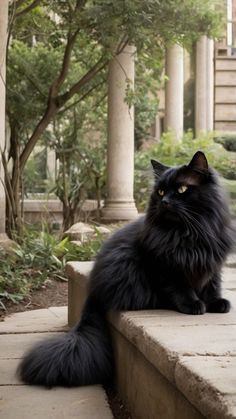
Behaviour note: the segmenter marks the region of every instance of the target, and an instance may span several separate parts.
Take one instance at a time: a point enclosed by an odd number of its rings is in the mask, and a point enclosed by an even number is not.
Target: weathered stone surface
[[[23,201],[24,215],[25,221],[29,223],[34,223],[45,222],[45,220],[51,223],[57,223],[61,225],[63,221],[62,212],[62,202],[58,199],[47,199],[49,200],[41,199],[26,199]]]
[[[138,350],[138,349],[116,330],[113,330],[112,333],[115,352],[116,366],[117,385],[122,398],[126,403],[130,412],[132,413],[132,418],[137,419],[203,419],[203,416],[188,401],[176,387],[169,382]]]
[[[0,324],[4,331],[0,336],[0,345],[1,349],[0,356],[0,417],[10,419],[31,419],[32,417],[38,419],[63,419],[67,418],[96,419],[112,419],[113,416],[108,405],[105,393],[101,386],[91,386],[76,388],[54,388],[50,390],[40,387],[34,387],[23,385],[18,379],[16,373],[20,358],[27,349],[40,340],[47,338],[51,335],[59,335],[59,333],[34,333],[33,323],[36,322],[36,330],[40,321],[44,326],[48,317],[51,331],[55,331],[60,323],[65,323],[66,315],[66,307],[51,307],[50,309],[40,310],[15,314],[6,319],[6,321]],[[30,333],[22,333],[22,329],[30,329]],[[14,332],[19,330],[19,324],[21,333]]]
[[[105,237],[109,236],[111,234],[111,230],[108,227],[100,225],[101,226],[92,226],[88,224],[82,222],[78,222],[70,227],[63,235],[68,237],[72,240],[76,242],[82,242],[92,238],[96,236],[96,231],[100,234]]]
[[[235,290],[236,288],[236,269],[232,266],[228,267],[224,267],[224,268],[222,272],[223,283],[222,284],[223,288],[231,290]]]
[[[110,313],[109,317],[118,365],[118,384],[120,392],[127,400],[131,408],[131,412],[135,412],[135,419],[153,419],[152,413],[149,417],[148,406],[150,404],[150,412],[157,408],[158,415],[163,419],[178,417],[173,415],[171,406],[173,402],[176,410],[178,405],[184,406],[183,410],[186,410],[185,402],[179,402],[184,395],[189,401],[189,414],[187,418],[201,417],[201,415],[214,419],[236,418],[235,409],[236,394],[229,390],[229,384],[233,390],[235,372],[234,361],[236,357],[236,306],[235,277],[236,270],[231,267],[225,267],[223,271],[223,295],[231,300],[232,306],[231,312],[226,314],[208,313],[198,316],[188,315],[166,310],[128,312],[118,313]],[[69,276],[77,282],[78,289],[85,289],[91,265],[84,266],[78,263],[69,266],[73,272]],[[166,382],[160,380],[160,376],[164,376],[172,387],[168,387],[171,395],[169,402],[162,402],[170,407],[163,413],[161,402],[154,408],[150,400],[158,396],[153,389],[161,385],[159,391],[165,394]],[[209,385],[210,375],[204,365],[197,369],[198,362],[204,359],[211,359],[212,371],[212,380]],[[219,415],[215,416],[214,400],[217,393],[220,397],[217,399]],[[191,382],[191,392],[187,393],[188,381]],[[202,393],[202,400],[200,396],[195,398],[190,395]],[[228,360],[225,367],[220,360]],[[228,376],[230,381],[224,386]],[[153,382],[151,375],[156,374]],[[209,386],[209,395],[205,390]],[[142,387],[148,388],[147,393]],[[186,387],[181,389],[184,382]],[[137,371],[134,378],[133,371]],[[193,404],[195,408],[192,414]]]
[[[22,357],[24,352],[37,342],[52,336],[52,333],[51,332],[47,333],[27,333],[13,334],[15,333],[9,334],[0,334],[0,360],[14,359],[18,359]],[[60,335],[61,333],[54,332],[53,336]]]
[[[91,270],[94,264],[95,263],[90,261],[87,261],[83,262],[68,262],[65,269],[67,277],[72,280],[80,282],[82,286],[86,286],[88,282],[88,277]]]
[[[100,225],[101,226],[97,226],[96,229],[99,233],[105,236],[109,236],[111,234],[111,230],[107,227]]]
[[[228,257],[226,262],[226,266],[232,267],[236,267],[236,253],[231,253]]]
[[[161,319],[158,323],[158,311],[155,318],[133,318],[131,313],[124,314],[120,322],[116,322],[112,321],[113,326],[138,348],[151,363],[163,374],[171,381],[174,382],[174,374],[176,362],[180,356],[197,355],[210,355],[214,356],[225,355],[229,355],[236,356],[236,321],[234,325],[215,325],[214,320],[206,325],[197,325],[197,318],[194,325],[186,325],[183,320],[189,316],[182,316],[182,320],[180,323],[168,321],[168,317],[162,319],[162,324],[160,327]],[[172,312],[169,319],[173,319]]]
[[[68,322],[69,326],[73,326],[77,323],[81,316],[82,309],[84,305],[87,295],[88,277],[93,265],[93,262],[71,262],[66,264],[66,273],[69,279],[68,282]]]
[[[45,332],[54,331],[65,331],[67,328],[67,307],[51,307],[47,309],[27,311],[29,312],[16,313],[7,318],[2,322],[0,324],[0,334],[9,333]]]
[[[68,237],[72,240],[79,240],[82,242],[90,238],[94,235],[94,228],[87,224],[82,222],[78,222],[70,227],[63,235]]]
[[[92,386],[76,388],[54,388],[49,390],[40,387],[20,386],[1,386],[0,417],[10,419],[22,418],[27,419],[63,419],[67,418],[74,419],[112,419],[113,417],[107,403],[103,389],[99,386]]]
[[[1,370],[0,379],[0,386],[13,385],[18,385],[22,384],[18,378],[16,373],[18,365],[19,365],[19,360],[15,359],[7,359],[9,360],[3,359],[5,360],[0,360],[0,372]],[[1,412],[1,407],[0,410]]]
[[[187,398],[196,406],[200,409],[207,418],[221,419],[224,418],[236,418],[236,357],[230,357],[226,356],[222,357],[216,357],[206,356],[204,357],[183,357],[177,364],[175,374],[176,385]]]

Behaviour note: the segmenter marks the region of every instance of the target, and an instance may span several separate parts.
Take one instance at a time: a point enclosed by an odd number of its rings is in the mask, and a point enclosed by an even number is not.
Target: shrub
[[[234,134],[223,134],[221,135],[217,135],[214,139],[216,143],[222,144],[224,148],[228,151],[231,151],[236,152],[236,135]]]
[[[159,143],[151,144],[135,154],[135,185],[134,189],[135,193],[135,198],[139,209],[143,210],[146,206],[152,180],[150,160],[152,159],[156,159],[169,166],[184,164],[191,160],[194,153],[198,150],[202,150],[206,155],[211,166],[215,168],[222,176],[228,179],[236,179],[236,154],[232,152],[227,152],[222,145],[214,142],[214,134],[204,134],[198,138],[194,139],[191,131],[186,132],[181,143],[176,142],[173,132],[168,132],[163,135]]]
[[[21,243],[12,248],[10,252],[0,249],[0,308],[5,309],[5,301],[10,300],[16,304],[25,297],[29,295],[32,290],[40,288],[44,283],[53,278],[66,280],[64,273],[64,268],[67,261],[80,260],[90,260],[94,258],[101,245],[102,239],[101,235],[95,230],[95,238],[78,246],[74,243],[70,242],[68,238],[61,240],[44,230],[40,232],[33,230],[32,232],[28,229],[24,233]]]

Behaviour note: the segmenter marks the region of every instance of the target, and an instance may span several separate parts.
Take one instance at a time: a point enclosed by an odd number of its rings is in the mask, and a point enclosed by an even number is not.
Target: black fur
[[[61,385],[66,386],[105,383],[112,377],[113,363],[111,346],[108,328],[105,318],[106,312],[112,310],[172,309],[187,314],[202,314],[206,311],[224,313],[229,311],[230,303],[221,297],[221,267],[231,246],[230,220],[227,205],[219,186],[217,176],[213,170],[209,168],[206,158],[203,153],[197,152],[188,165],[170,169],[152,160],[156,180],[146,215],[116,232],[102,247],[90,276],[89,296],[83,312],[81,322],[73,329],[65,335],[45,341],[30,350],[19,366],[19,375],[24,382],[32,384],[43,384],[48,386]],[[184,192],[180,187],[185,186]]]

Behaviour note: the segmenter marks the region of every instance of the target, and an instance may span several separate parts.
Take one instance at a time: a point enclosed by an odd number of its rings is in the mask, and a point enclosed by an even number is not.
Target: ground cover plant
[[[11,250],[0,249],[0,310],[5,310],[5,303],[10,300],[14,303],[18,303],[28,296],[32,291],[40,288],[51,279],[63,280],[67,281],[64,272],[65,265],[67,261],[79,260],[81,261],[94,259],[102,243],[102,238],[95,228],[94,233],[94,238],[78,245],[70,242],[68,238],[61,239],[56,236],[49,233],[45,228],[41,231],[34,230],[27,228],[24,232],[19,242],[15,244]]]

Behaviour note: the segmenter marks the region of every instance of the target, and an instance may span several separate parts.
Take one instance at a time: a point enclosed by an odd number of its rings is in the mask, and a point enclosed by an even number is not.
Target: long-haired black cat
[[[182,313],[198,315],[207,312],[227,313],[230,309],[229,301],[221,297],[221,267],[230,248],[230,220],[226,202],[219,187],[216,173],[208,165],[205,155],[199,151],[193,157],[190,163],[183,166],[170,168],[152,160],[155,178],[155,183],[146,215],[129,224],[113,235],[102,247],[90,276],[89,296],[83,310],[81,322],[65,335],[44,341],[29,351],[19,366],[19,375],[24,382],[32,384],[72,386],[100,383],[105,383],[111,379],[113,367],[112,348],[106,318],[107,310],[172,309]]]

